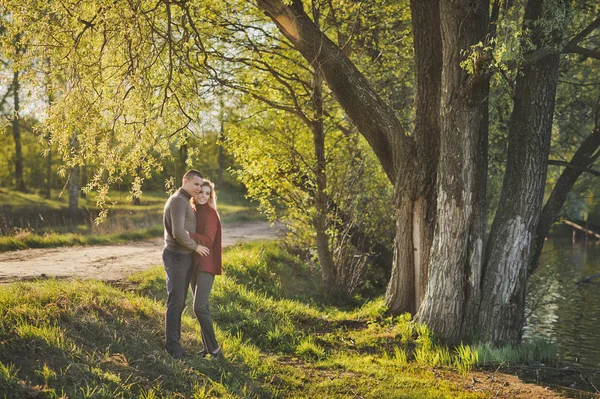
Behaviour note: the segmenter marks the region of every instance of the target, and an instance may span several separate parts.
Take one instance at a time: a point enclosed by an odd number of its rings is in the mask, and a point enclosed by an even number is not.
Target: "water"
[[[528,312],[532,315],[526,320],[524,338],[547,337],[557,344],[557,350],[560,361],[569,367],[600,370],[600,276],[587,283],[577,284],[582,278],[600,273],[600,244],[596,244],[596,240],[590,240],[587,246],[582,243],[574,246],[570,240],[554,240],[546,241],[539,268],[531,277],[530,289],[528,293]]]

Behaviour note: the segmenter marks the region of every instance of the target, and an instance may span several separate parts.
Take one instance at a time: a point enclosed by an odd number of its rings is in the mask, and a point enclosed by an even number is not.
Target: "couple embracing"
[[[199,171],[192,169],[184,174],[181,187],[166,202],[163,215],[164,235],[165,245],[163,251],[163,261],[166,274],[166,281],[168,297],[165,321],[166,339],[165,349],[174,359],[183,359],[185,355],[180,343],[181,331],[181,319],[189,286],[191,286],[193,295],[193,308],[200,325],[203,344],[204,348],[200,355],[218,358],[223,356],[216,339],[209,304],[209,297],[215,276],[221,274],[221,223],[216,208],[216,197],[213,183],[203,177]]]

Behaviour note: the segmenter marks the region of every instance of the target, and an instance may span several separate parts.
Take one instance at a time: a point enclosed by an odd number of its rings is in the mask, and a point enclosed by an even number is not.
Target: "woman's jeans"
[[[204,348],[204,352],[214,354],[218,352],[219,348],[215,335],[212,319],[209,306],[209,297],[213,284],[215,276],[211,273],[201,271],[200,266],[196,266],[191,281],[192,291],[194,295],[194,312],[200,324]]]

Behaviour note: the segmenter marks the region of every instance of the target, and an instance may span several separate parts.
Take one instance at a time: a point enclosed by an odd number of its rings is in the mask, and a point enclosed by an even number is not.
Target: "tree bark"
[[[459,342],[470,334],[480,295],[480,275],[482,262],[485,219],[485,187],[487,164],[488,95],[489,85],[487,76],[477,73],[470,76],[460,64],[464,57],[461,53],[484,39],[487,33],[489,3],[481,0],[475,4],[469,0],[456,1],[441,1],[440,6],[443,58],[441,106],[441,137],[440,158],[437,176],[437,218],[430,262],[430,276],[424,300],[416,319],[425,323],[444,341],[451,344]]]
[[[415,265],[415,248],[413,244],[413,211],[414,207],[413,192],[413,188],[406,187],[396,187],[394,195],[396,214],[396,224],[392,270],[386,293],[385,303],[391,313],[396,314],[407,312],[414,314],[417,308],[417,288],[416,284],[417,280]]]
[[[441,132],[440,117],[443,58],[439,0],[411,0],[411,14],[413,25],[415,60],[415,112],[414,135],[417,147],[420,177],[415,180],[417,194],[413,204],[412,221],[412,240],[414,248],[415,290],[415,306],[414,313],[418,310],[425,294],[429,276],[430,255],[437,212],[436,208],[437,196],[436,184],[440,152],[440,136]]]
[[[524,319],[525,291],[534,238],[542,207],[546,175],[558,72],[559,55],[552,54],[521,68],[516,80],[513,111],[509,125],[507,165],[500,199],[488,241],[484,271],[483,289],[487,294],[481,301],[480,338],[497,344],[516,343],[520,342]],[[548,11],[544,9],[544,0],[529,0],[525,10],[523,31],[531,30],[533,42],[538,48],[552,40],[559,42],[561,34],[557,27],[551,34],[545,34],[542,29],[542,20]]]
[[[397,314],[404,312],[415,314],[419,308],[425,293],[429,274],[429,259],[436,217],[436,177],[439,157],[440,137],[440,112],[442,53],[442,43],[440,25],[439,0],[412,0],[411,5],[415,58],[415,110],[414,135],[416,146],[418,167],[409,175],[399,176],[395,186],[396,230],[393,267],[386,293],[386,305],[390,312]]]

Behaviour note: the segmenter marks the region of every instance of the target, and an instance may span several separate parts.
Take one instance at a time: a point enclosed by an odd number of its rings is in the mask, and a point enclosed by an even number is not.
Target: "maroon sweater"
[[[216,211],[207,204],[201,205],[196,204],[196,233],[190,233],[191,238],[199,244],[208,247],[210,251],[209,256],[202,256],[194,251],[193,257],[195,265],[201,264],[201,270],[207,272],[220,276],[222,269],[222,233],[220,220]]]

